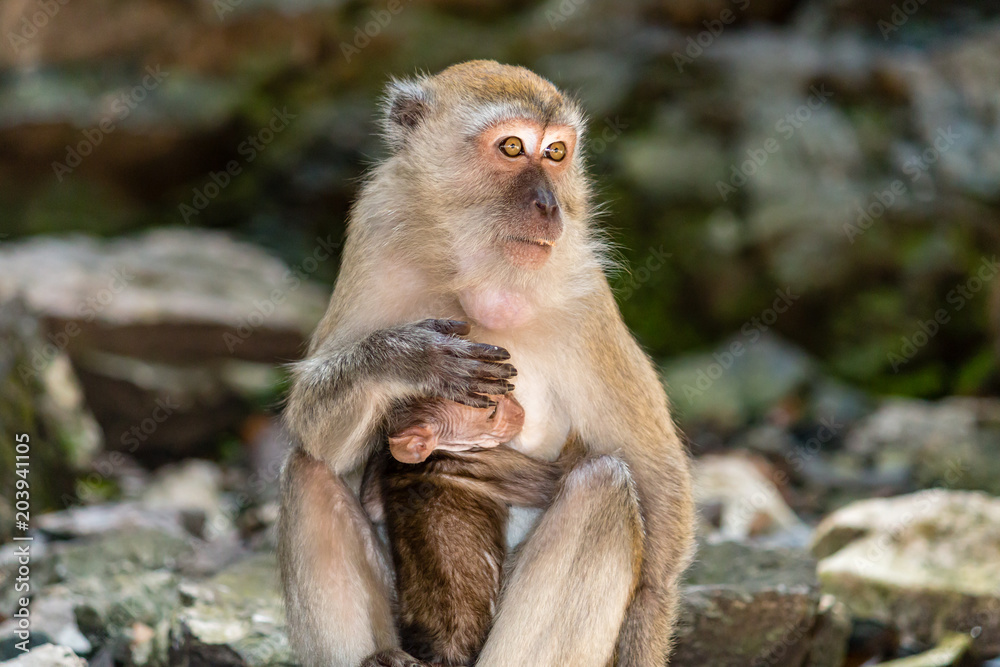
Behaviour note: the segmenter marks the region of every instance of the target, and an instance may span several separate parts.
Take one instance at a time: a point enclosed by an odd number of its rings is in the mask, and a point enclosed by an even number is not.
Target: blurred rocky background
[[[1000,658],[1000,2],[963,0],[517,0],[2,0],[0,14],[0,536],[0,657],[18,665],[291,665],[271,556],[277,476],[285,445],[278,419],[288,363],[300,358],[336,275],[344,218],[365,168],[383,152],[375,132],[378,99],[386,79],[484,57],[528,66],[578,96],[590,113],[589,158],[620,267],[611,278],[627,321],[659,364],[696,461],[703,548],[688,578],[675,666],[998,666]],[[18,433],[30,438],[32,653],[19,648],[17,527]]]

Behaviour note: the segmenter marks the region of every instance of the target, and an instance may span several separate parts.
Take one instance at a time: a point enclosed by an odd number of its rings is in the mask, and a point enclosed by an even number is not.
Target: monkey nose
[[[558,208],[558,203],[552,191],[546,188],[538,188],[535,193],[533,204],[540,211],[542,215],[546,217],[550,216],[556,212]]]

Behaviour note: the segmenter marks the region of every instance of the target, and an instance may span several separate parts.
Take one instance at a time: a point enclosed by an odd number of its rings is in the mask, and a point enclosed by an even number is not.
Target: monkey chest
[[[549,364],[528,355],[520,355],[515,352],[512,361],[517,369],[514,395],[524,409],[524,424],[520,434],[509,443],[511,447],[528,455],[547,460],[553,460],[558,457],[571,429],[570,417],[558,395],[558,388],[551,380],[554,376]]]

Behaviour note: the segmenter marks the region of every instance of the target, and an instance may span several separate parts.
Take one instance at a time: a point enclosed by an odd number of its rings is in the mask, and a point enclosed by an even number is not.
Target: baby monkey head
[[[497,261],[516,269],[538,270],[550,263],[570,262],[586,241],[586,212],[589,193],[579,148],[584,119],[578,106],[551,83],[526,69],[487,61],[473,61],[450,67],[437,75],[390,83],[388,91],[384,127],[392,152],[393,171],[412,187],[402,204],[425,223],[439,228],[455,257],[472,258],[479,263]]]

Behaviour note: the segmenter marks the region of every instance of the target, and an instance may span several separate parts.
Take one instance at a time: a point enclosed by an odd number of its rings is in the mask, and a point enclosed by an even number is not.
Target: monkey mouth
[[[510,237],[511,241],[519,243],[537,246],[546,249],[551,249],[554,245],[554,241],[548,240],[549,239],[537,238],[533,239],[521,237]]]
[[[505,245],[504,251],[508,259],[516,265],[528,269],[537,269],[544,265],[551,256],[555,242],[545,238],[534,238],[509,236]]]

